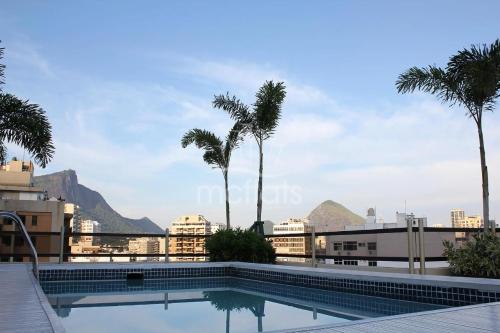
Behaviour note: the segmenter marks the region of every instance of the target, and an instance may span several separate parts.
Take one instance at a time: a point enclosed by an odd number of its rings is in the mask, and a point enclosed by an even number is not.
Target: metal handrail
[[[28,244],[30,249],[31,255],[33,258],[33,273],[38,280],[39,276],[38,261],[38,256],[37,252],[27,231],[22,221],[18,215],[16,213],[12,212],[4,211],[0,211],[0,217],[6,217],[12,219],[18,226],[22,233],[24,239]]]

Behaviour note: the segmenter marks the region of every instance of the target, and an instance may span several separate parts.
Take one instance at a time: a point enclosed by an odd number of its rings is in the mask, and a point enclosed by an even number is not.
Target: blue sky
[[[56,156],[47,169],[37,169],[37,175],[71,168],[77,171],[80,182],[98,191],[122,214],[132,217],[149,216],[162,227],[181,214],[201,213],[214,221],[224,222],[224,207],[218,195],[222,185],[221,173],[205,166],[197,149],[181,149],[179,142],[182,134],[194,126],[209,129],[224,137],[232,123],[224,113],[211,108],[212,95],[228,91],[251,104],[256,90],[266,79],[285,80],[288,93],[281,124],[275,136],[265,145],[264,218],[278,222],[287,218],[304,216],[322,200],[333,199],[364,216],[367,207],[376,206],[379,217],[390,223],[396,210],[403,211],[405,199],[409,211],[428,216],[430,223],[448,223],[449,209],[464,207],[469,215],[482,212],[476,128],[460,109],[452,109],[423,94],[399,96],[393,87],[398,74],[411,66],[444,65],[451,54],[473,43],[490,43],[500,36],[499,1],[377,1],[255,1],[246,3],[231,1],[149,1],[87,1],[83,3],[60,1],[4,1],[0,7],[0,38],[6,50],[4,61],[7,65],[5,90],[40,104],[46,109],[54,128]],[[234,155],[231,176],[234,224],[249,226],[255,217],[254,189],[258,164],[254,142],[249,138]],[[487,114],[485,133],[491,185],[492,215],[499,215],[500,165],[498,114]],[[21,156],[19,148],[10,145],[12,155]]]

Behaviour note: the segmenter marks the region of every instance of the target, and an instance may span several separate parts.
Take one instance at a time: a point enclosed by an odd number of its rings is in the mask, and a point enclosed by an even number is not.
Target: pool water
[[[442,306],[307,288],[227,277],[219,278],[172,279],[134,281],[94,281],[42,282],[42,286],[52,306],[62,321],[68,333],[89,332],[95,333],[160,332],[256,332],[339,323],[368,318],[437,309]]]

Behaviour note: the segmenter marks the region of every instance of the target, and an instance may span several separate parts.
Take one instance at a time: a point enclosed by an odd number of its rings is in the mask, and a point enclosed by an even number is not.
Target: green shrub
[[[450,266],[450,270],[453,275],[492,278],[500,278],[500,239],[491,233],[481,233],[473,236],[472,240],[466,243],[460,248],[455,248],[451,242],[447,241],[444,242],[445,249],[444,254],[448,259]]]
[[[260,263],[274,263],[276,258],[275,251],[271,244],[258,234],[252,231],[238,229],[219,230],[206,241],[206,248],[209,253],[210,261],[238,261]]]

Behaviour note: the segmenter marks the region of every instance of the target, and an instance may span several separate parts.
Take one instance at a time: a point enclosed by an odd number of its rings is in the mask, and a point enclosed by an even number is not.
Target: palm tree
[[[244,125],[243,131],[252,135],[256,140],[259,150],[259,174],[257,198],[257,221],[261,222],[262,206],[262,185],[263,163],[263,145],[264,141],[270,138],[278,125],[281,114],[281,110],[284,99],[286,95],[285,86],[283,82],[266,81],[256,94],[256,101],[251,108],[243,103],[234,96],[230,97],[228,93],[225,95],[214,96],[213,106],[227,112],[232,118]]]
[[[469,49],[465,49],[452,56],[445,68],[430,66],[423,68],[412,67],[397,78],[396,86],[399,93],[406,93],[420,90],[437,96],[442,101],[451,105],[464,106],[467,110],[467,115],[474,120],[478,130],[482,180],[483,218],[485,231],[489,231],[489,204],[488,173],[483,134],[483,111],[493,111],[496,100],[500,95],[500,40],[497,39],[491,46],[483,45],[474,45]]]
[[[5,142],[9,142],[17,144],[27,150],[34,158],[35,162],[44,168],[53,156],[54,150],[54,146],[52,142],[51,127],[44,110],[36,104],[30,104],[28,100],[21,100],[11,94],[3,93],[2,88],[5,65],[0,64],[0,162],[5,163],[7,152]],[[0,59],[2,59],[4,48],[0,48]]]
[[[230,229],[230,212],[229,201],[228,178],[228,172],[232,151],[238,147],[241,140],[241,133],[242,127],[240,123],[236,122],[226,138],[225,142],[222,142],[222,140],[210,131],[195,128],[187,132],[183,137],[181,142],[183,149],[193,143],[199,148],[205,151],[203,158],[205,162],[215,168],[219,168],[222,172],[224,178],[225,188],[226,210],[226,220],[227,228]]]

